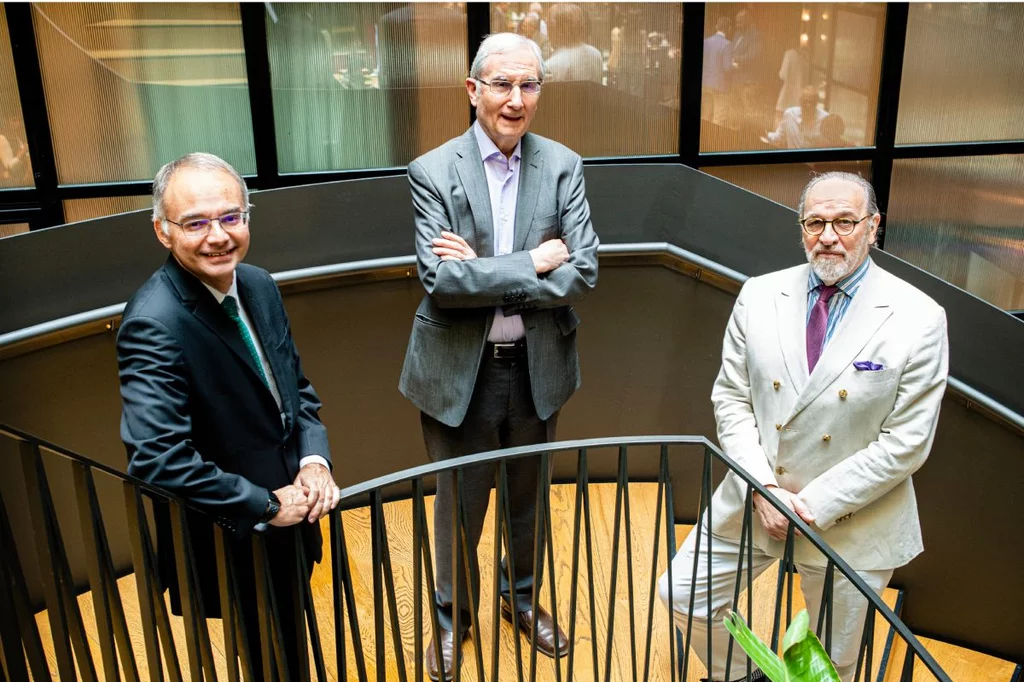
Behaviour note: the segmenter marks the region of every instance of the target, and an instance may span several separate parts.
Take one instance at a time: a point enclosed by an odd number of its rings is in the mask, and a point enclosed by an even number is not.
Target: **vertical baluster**
[[[120,680],[118,664],[118,653],[126,680],[137,682],[139,677],[134,655],[127,630],[127,625],[114,573],[97,493],[91,468],[85,464],[75,461],[72,466],[87,566],[106,681],[113,682]]]
[[[629,608],[630,652],[631,669],[633,682],[638,682],[638,664],[636,650],[636,637],[633,560],[632,545],[632,531],[630,510],[629,491],[628,465],[627,461],[628,451],[624,445],[619,452],[619,460],[620,478],[622,479],[626,553],[627,563],[627,595]]]
[[[215,556],[218,584],[220,608],[223,630],[227,677],[230,682],[240,682],[238,660],[238,633],[236,627],[238,620],[236,612],[236,603],[233,597],[228,570],[228,554],[226,532],[223,527],[216,525],[214,529]]]
[[[378,520],[381,543],[381,563],[380,568],[383,575],[390,616],[392,640],[399,678],[400,682],[407,682],[407,675],[399,626],[396,593],[385,516],[383,510],[382,494],[378,491],[372,495],[374,513]]]
[[[268,681],[273,680],[275,672],[281,682],[290,682],[289,667],[282,640],[281,613],[277,604],[277,598],[270,567],[266,539],[257,533],[252,539],[254,570],[261,637],[261,649],[263,660],[263,672]]]
[[[589,470],[585,451],[583,451],[583,514],[584,528],[586,532],[586,542],[585,547],[587,566],[589,606],[589,610],[592,627],[591,645],[592,653],[592,661],[595,678],[597,680],[599,658],[596,626],[596,588],[594,578],[593,553],[593,536],[589,490]]]
[[[578,599],[580,551],[580,538],[583,488],[585,479],[586,457],[586,448],[578,450],[577,459],[577,474],[575,490],[572,550],[572,558],[570,576],[570,599],[569,612],[571,617],[568,634],[570,645],[567,658],[567,680],[573,680],[575,645]],[[592,582],[593,576],[588,574],[588,582]],[[592,631],[593,631],[593,615],[591,611]]]
[[[169,675],[174,682],[183,682],[175,642],[170,629],[170,622],[162,592],[156,558],[152,547],[146,514],[139,489],[132,482],[124,481],[123,486],[137,594],[140,606],[140,616],[148,665],[150,682],[163,682],[163,662],[165,657]],[[167,511],[165,500],[153,504],[162,504]],[[166,656],[161,655],[161,640]]]
[[[611,559],[611,570],[609,586],[608,607],[608,626],[605,655],[605,682],[611,682],[611,662],[613,647],[615,616],[615,610],[618,567],[618,556],[621,530],[623,489],[625,484],[622,479],[621,470],[623,458],[620,450],[618,469],[616,481],[616,487],[612,550],[610,555]]]
[[[657,588],[657,570],[660,545],[660,526],[661,522],[665,479],[663,462],[666,456],[666,446],[662,445],[661,450],[656,505],[652,558],[647,606],[648,617],[647,617],[643,675],[642,679],[646,680],[650,679],[650,666],[653,620],[655,606],[654,601]],[[668,560],[670,564],[672,559],[671,548],[667,548]]]
[[[382,543],[380,521],[376,513],[380,494],[379,489],[370,493],[371,511],[370,517],[371,523],[372,586],[373,595],[374,641],[376,676],[377,682],[386,682],[386,665],[385,636],[382,576]]]
[[[826,571],[823,589],[827,601],[822,605],[822,610],[826,612],[826,616],[824,646],[826,652],[830,657],[832,654],[832,642],[834,591],[834,579],[835,565],[830,558],[827,563]]]
[[[666,534],[666,547],[668,554],[667,578],[669,587],[668,621],[670,664],[671,673],[670,678],[671,682],[676,682],[677,672],[681,674],[682,662],[682,635],[675,626],[673,567],[673,559],[677,549],[677,545],[675,537],[675,520],[671,479],[668,474],[667,445],[663,445],[661,467],[665,482]]]
[[[0,619],[0,652],[3,662],[3,668],[7,669],[13,682],[27,682],[30,669],[34,680],[51,679],[33,610],[27,599],[28,592],[2,495],[0,493],[0,608],[0,613],[9,614]],[[24,666],[27,657],[28,669]]]
[[[361,632],[358,621],[358,612],[355,602],[345,537],[343,514],[331,515],[330,524],[332,564],[332,589],[333,593],[336,637],[336,658],[340,679],[347,680],[347,651],[345,643],[345,615],[347,614],[353,642],[353,650],[359,682],[367,682],[367,677]],[[344,599],[345,614],[342,613],[342,603]]]
[[[739,542],[740,550],[738,554],[738,560],[732,605],[732,611],[738,612],[740,592],[744,577],[743,564],[745,556],[743,550],[746,544],[747,535],[752,533],[752,508],[745,503],[752,497],[751,489],[748,484],[745,500],[744,514],[741,527],[741,533]],[[725,679],[731,680],[731,672],[733,652],[735,643],[734,639],[730,636],[727,651],[725,670]],[[748,572],[752,569],[748,563]]]
[[[472,586],[480,584],[479,568],[476,549],[469,547],[466,531],[469,523],[465,509],[460,507],[461,513],[461,533],[457,540],[461,545],[465,571],[467,576],[468,594],[470,617],[470,625],[477,669],[477,679],[482,682],[484,678],[484,668],[479,617],[479,605]],[[464,473],[461,467],[457,473],[457,485],[460,490],[460,499],[464,499]]]
[[[709,678],[713,660],[713,645],[712,641],[713,635],[713,626],[711,608],[713,590],[712,567],[712,535],[713,531],[712,504],[712,460],[710,448],[705,447],[704,452],[705,461],[702,482],[704,486],[703,496],[706,501],[707,524],[708,528],[707,537],[706,569],[707,597],[707,658],[709,670]]]
[[[197,577],[186,509],[179,502],[171,502],[171,519],[177,574],[186,638],[186,649],[188,656],[190,675],[193,680],[203,680],[204,669],[210,680],[216,680],[216,675],[212,662],[212,653],[199,584]]]
[[[752,609],[753,595],[753,590],[752,586],[753,580],[752,570],[753,566],[753,492],[752,488],[748,485],[747,495],[745,502],[745,513],[751,519],[746,545],[748,570],[747,575],[747,592],[746,590],[747,604],[746,615],[748,623],[753,623]],[[745,672],[748,681],[752,674],[752,662],[748,656]]]
[[[905,654],[904,663],[900,679],[900,682],[913,682],[914,672],[915,653],[909,642],[904,641],[905,649]]]
[[[705,510],[710,508],[711,461],[705,448],[705,453],[701,481],[701,492],[699,500],[698,515],[695,530],[696,534],[694,558],[690,584],[691,588],[687,612],[686,627],[683,646],[680,652],[680,657],[683,663],[680,675],[680,680],[684,681],[688,679],[688,668],[695,595],[695,590],[691,587],[696,585]],[[710,525],[709,523],[708,550],[710,554]],[[709,664],[712,658],[709,654],[708,658]]]
[[[511,516],[511,508],[507,486],[507,467],[506,460],[502,459],[499,463],[499,484],[505,488],[503,509],[499,510],[503,515],[503,536],[506,556],[510,558],[507,565],[509,584],[513,586],[517,585],[514,563],[511,559],[514,555]],[[523,682],[524,676],[522,665],[522,659],[521,644],[516,622],[514,617],[513,628],[517,628],[513,640],[514,652],[518,682]],[[513,610],[517,609],[516,604],[512,604]]]
[[[502,511],[507,493],[507,481],[502,475],[502,467],[497,467],[495,473],[495,494],[493,544],[492,559],[492,636],[491,659],[491,680],[496,682],[501,679],[499,675],[500,613],[500,561],[501,557],[503,516]]]
[[[313,653],[313,660],[318,682],[327,682],[327,675],[316,610],[309,578],[311,574],[305,549],[301,536],[296,532],[295,537],[296,551],[299,566],[298,585],[301,597],[300,620],[304,611],[310,639],[310,647]],[[309,666],[307,660],[304,670],[308,671]],[[305,642],[304,636],[299,642]],[[330,512],[335,515],[340,512]]]
[[[417,501],[417,492],[422,484],[418,476],[412,483],[412,505],[411,509],[413,533],[412,541],[413,577],[413,644],[414,648],[413,675],[415,682],[422,682],[424,666],[423,659],[424,652],[423,641],[423,609],[422,605],[423,593],[422,585],[423,575],[423,560],[420,550],[423,535],[425,531],[424,524],[418,512]]]
[[[873,629],[875,617],[875,606],[869,601],[867,609],[862,637],[858,652],[858,657],[855,669],[855,676],[853,682],[860,682],[862,671],[864,674],[863,678],[866,682],[870,682],[871,663],[873,644]],[[862,670],[865,660],[867,664],[866,668]]]
[[[545,523],[545,553],[547,557],[552,622],[554,633],[554,642],[555,646],[554,657],[555,678],[556,682],[561,682],[561,657],[558,640],[558,603],[556,595],[553,532],[551,509],[551,483],[552,457],[551,453],[546,452],[541,455],[541,470],[544,474],[544,493],[541,497],[544,501],[543,515]],[[573,647],[573,642],[569,639],[569,649]]]
[[[27,496],[40,570],[60,679],[75,679],[75,660],[84,682],[96,682],[95,667],[85,633],[84,624],[74,591],[74,587],[39,446],[22,440],[19,444],[22,465],[27,489],[34,493]]]
[[[451,512],[451,536],[452,604],[452,625],[455,642],[453,648],[452,664],[453,668],[453,682],[460,682],[462,657],[461,646],[461,603],[460,586],[465,578],[464,570],[461,559],[462,544],[460,540],[461,536],[461,492],[460,479],[457,468],[454,472],[450,470],[442,474],[452,476],[453,502]],[[439,672],[443,665],[443,658],[438,657]]]
[[[433,574],[431,549],[429,535],[427,531],[427,523],[422,479],[418,478],[413,481],[414,495],[414,512],[419,520],[420,535],[417,549],[424,568],[430,606],[429,611],[432,631],[436,636],[440,631],[439,617],[436,596],[436,587]],[[435,654],[439,662],[443,661],[439,637],[434,636]],[[418,656],[420,663],[417,668],[418,680],[421,676],[422,664],[422,656]],[[422,632],[422,623],[418,622],[417,627],[418,631]]]
[[[534,508],[534,526],[533,581],[531,595],[531,607],[535,616],[538,612],[540,589],[539,584],[543,569],[543,535],[544,531],[543,512],[545,503],[544,492],[544,480],[548,477],[548,473],[543,465],[539,465]],[[537,627],[537,619],[534,617],[530,635],[530,643],[529,678],[531,682],[535,682],[536,678],[537,649],[536,645]],[[542,457],[541,462],[549,461]]]

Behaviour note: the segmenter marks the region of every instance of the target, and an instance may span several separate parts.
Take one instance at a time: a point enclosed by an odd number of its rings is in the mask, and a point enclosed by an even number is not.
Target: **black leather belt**
[[[526,339],[520,339],[512,342],[500,343],[488,343],[487,355],[496,359],[508,359],[521,358],[526,356]]]

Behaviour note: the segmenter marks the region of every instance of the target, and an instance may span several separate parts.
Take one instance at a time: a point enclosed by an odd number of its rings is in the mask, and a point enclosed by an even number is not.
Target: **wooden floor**
[[[610,658],[611,680],[671,680],[669,658],[670,618],[655,594],[649,670],[645,673],[648,600],[650,595],[652,550],[655,528],[656,484],[630,484],[636,671],[634,675],[630,635],[627,563],[624,538],[617,554],[613,554],[614,484],[591,484],[594,566],[595,612],[590,614],[588,586],[581,578],[575,615],[568,612],[570,603],[574,486],[554,486],[551,494],[558,622],[567,632],[571,616],[576,620],[574,680],[605,679],[611,570],[616,561],[618,574],[613,602],[614,628]],[[396,656],[390,633],[391,615],[385,605],[385,680],[399,680],[398,666],[403,663],[410,680],[416,679],[413,624],[412,503],[405,501],[384,506],[396,592],[397,615],[402,637],[400,655]],[[343,514],[368,679],[376,679],[369,510],[357,509]],[[496,635],[500,649],[498,680],[516,679],[515,631],[500,618],[497,633],[492,629],[493,599],[491,587],[493,519],[489,512],[479,552],[482,579],[480,617],[485,679],[492,680],[490,649]],[[923,641],[955,682],[1008,682],[1015,668],[1012,664],[944,644]],[[330,576],[331,558],[328,554],[314,572],[312,584],[328,679],[338,680]],[[141,679],[148,679],[134,576],[128,576],[118,581]],[[777,572],[772,568],[755,581],[753,630],[765,640],[770,636]],[[91,598],[85,594],[79,599],[99,676],[103,678]],[[209,621],[218,679],[227,679],[220,620]],[[472,639],[463,646],[462,679],[468,682],[479,680]],[[870,679],[876,680],[888,629],[880,617],[876,624],[875,669]],[[184,649],[184,631],[180,617],[171,619],[182,671],[187,676]],[[536,680],[556,680],[554,661],[543,656],[537,656]],[[50,670],[56,670],[45,611],[36,617],[50,661]],[[903,660],[902,646],[893,650],[885,681],[898,679]],[[352,634],[346,623],[348,679],[357,679]],[[698,659],[691,654],[687,682],[695,682],[706,674]],[[531,679],[526,642],[521,640],[524,679]],[[666,570],[663,536],[655,576]],[[793,613],[804,607],[796,576]],[[681,544],[690,527],[676,526],[677,544]],[[550,609],[550,595],[546,582],[540,602]],[[915,671],[914,680],[933,679],[922,667]],[[887,589],[884,599],[892,607],[896,598],[896,591]],[[428,527],[432,525],[432,498],[427,499]],[[593,647],[596,638],[598,667],[595,672]],[[561,679],[566,679],[566,660],[561,661]],[[424,626],[424,647],[429,640],[429,625]]]

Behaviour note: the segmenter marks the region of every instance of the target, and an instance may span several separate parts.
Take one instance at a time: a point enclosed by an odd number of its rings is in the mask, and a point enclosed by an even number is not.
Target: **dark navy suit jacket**
[[[291,483],[297,474],[301,457],[316,453],[331,462],[326,431],[319,418],[320,401],[303,372],[277,285],[265,270],[242,264],[235,270],[239,297],[248,314],[273,372],[282,401],[281,412],[261,376],[236,327],[203,284],[172,257],[128,301],[116,341],[123,406],[121,434],[127,450],[129,474],[160,487],[209,511],[238,538],[247,537],[265,510],[269,491]],[[194,517],[190,526],[194,553],[200,565],[214,559],[211,525]],[[173,553],[169,552],[170,530],[165,506],[157,505],[157,535],[162,576],[173,574]],[[321,559],[319,524],[303,524],[301,534],[310,559]]]

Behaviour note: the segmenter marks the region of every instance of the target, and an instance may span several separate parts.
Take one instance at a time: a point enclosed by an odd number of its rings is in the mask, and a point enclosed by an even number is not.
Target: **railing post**
[[[74,664],[75,660],[84,682],[96,682],[95,668],[84,630],[84,626],[75,596],[70,572],[39,447],[36,443],[22,440],[19,444],[22,466],[27,489],[34,493],[27,496],[35,537],[35,542],[58,670],[59,679],[77,680]]]
[[[461,531],[455,541],[461,546],[465,572],[467,577],[467,594],[469,602],[470,624],[477,668],[477,680],[484,680],[484,669],[479,618],[479,606],[475,588],[480,584],[479,570],[476,547],[469,547],[467,530],[469,523],[466,511],[460,503],[456,508],[459,512]],[[459,491],[459,500],[464,499],[464,468],[458,468],[456,484]]]
[[[134,654],[128,634],[126,620],[113,571],[113,566],[91,468],[80,462],[73,462],[72,467],[78,505],[78,511],[95,614],[105,677],[108,682],[116,682],[121,679],[118,664],[118,653],[127,680],[138,682],[139,677]]]
[[[343,597],[353,639],[353,650],[358,678],[362,682],[368,682],[360,628],[351,577],[342,515],[339,513],[330,517],[332,568],[332,581],[336,634],[336,657],[340,679],[347,679],[347,657],[344,638],[345,621],[342,615],[342,601]]]
[[[503,515],[503,536],[506,555],[511,558],[515,556],[513,546],[514,541],[511,530],[511,506],[507,486],[508,485],[506,460],[502,459],[499,463],[499,485],[505,487],[504,504],[500,511]],[[514,638],[514,650],[518,682],[523,682],[523,676],[521,644],[518,632]],[[509,585],[516,585],[516,578],[514,566],[514,562],[510,560],[507,564]]]
[[[414,531],[414,550],[417,554],[417,559],[421,559],[424,568],[430,603],[429,610],[436,658],[439,662],[443,660],[441,651],[440,640],[438,636],[440,628],[436,595],[436,588],[432,566],[432,556],[429,535],[426,530],[427,526],[423,486],[423,479],[418,477],[413,482],[413,496],[414,512],[418,521],[419,535]],[[422,682],[422,651],[417,651],[416,682]],[[417,632],[422,633],[421,609],[417,609]],[[421,599],[416,599],[417,605],[421,603]],[[419,575],[416,580],[419,586]],[[420,650],[423,650],[421,641]]]

